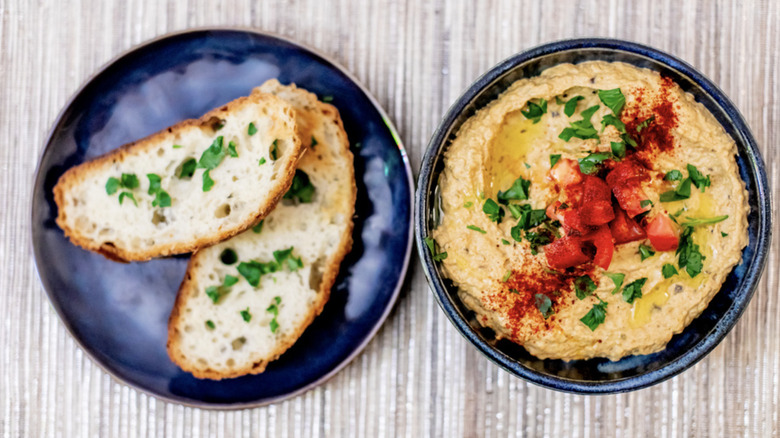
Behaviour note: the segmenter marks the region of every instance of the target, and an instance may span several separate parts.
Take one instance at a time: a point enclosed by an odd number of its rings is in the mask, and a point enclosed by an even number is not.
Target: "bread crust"
[[[60,177],[53,190],[54,199],[58,209],[56,223],[63,230],[66,237],[74,244],[85,249],[99,253],[111,260],[120,262],[145,261],[158,257],[193,252],[200,248],[212,245],[241,233],[261,220],[269,214],[290,187],[297,164],[305,152],[303,144],[297,134],[292,138],[293,146],[291,157],[280,171],[273,185],[269,188],[266,202],[258,206],[253,215],[235,227],[224,229],[210,235],[202,235],[190,241],[173,243],[158,243],[143,251],[131,251],[94,240],[70,225],[66,220],[65,205],[65,194],[76,184],[88,178],[92,171],[122,160],[129,155],[157,147],[176,131],[189,127],[201,128],[212,124],[214,118],[223,118],[228,114],[246,105],[252,105],[264,100],[283,107],[285,115],[290,118],[294,126],[295,120],[294,111],[287,102],[271,94],[265,93],[253,93],[249,96],[241,97],[210,111],[197,119],[188,119],[136,141],[121,146],[100,156],[69,169]]]
[[[245,375],[262,373],[269,363],[277,359],[295,343],[314,320],[323,310],[338,275],[341,263],[352,247],[352,233],[354,226],[353,218],[357,192],[352,154],[349,148],[349,142],[338,111],[334,106],[319,101],[315,95],[292,84],[285,86],[273,79],[256,88],[253,93],[273,93],[284,90],[295,93],[296,107],[303,106],[314,109],[338,127],[339,144],[338,151],[341,158],[350,163],[348,167],[350,173],[349,178],[350,183],[348,221],[342,233],[337,249],[326,262],[317,296],[318,300],[310,309],[303,322],[290,333],[277,341],[276,349],[266,357],[253,363],[237,367],[228,371],[199,367],[197,363],[191,362],[181,352],[181,336],[178,329],[181,316],[180,312],[191,292],[193,281],[193,271],[198,268],[198,253],[195,253],[188,263],[187,272],[178,292],[169,320],[167,350],[171,360],[183,370],[189,372],[197,378],[217,380],[239,377]]]

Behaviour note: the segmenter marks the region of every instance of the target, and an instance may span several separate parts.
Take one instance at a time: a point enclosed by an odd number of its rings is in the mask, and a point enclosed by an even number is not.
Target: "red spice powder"
[[[639,160],[648,167],[652,168],[653,157],[659,153],[673,150],[675,146],[672,130],[678,126],[678,119],[675,110],[676,97],[671,96],[671,91],[676,85],[671,78],[662,77],[660,89],[657,94],[648,95],[647,90],[640,88],[631,91],[635,98],[635,103],[625,107],[621,115],[621,119],[625,124],[628,131],[638,143],[636,153]],[[637,134],[637,128],[640,124],[653,116],[654,120]]]
[[[505,309],[507,316],[507,327],[512,333],[513,340],[522,342],[531,334],[550,329],[557,315],[550,316],[546,321],[536,306],[536,294],[542,294],[549,298],[553,304],[552,309],[557,312],[564,306],[570,305],[573,298],[573,282],[575,278],[592,272],[593,266],[589,264],[576,268],[570,272],[555,273],[546,270],[539,261],[531,259],[519,270],[514,270],[511,276],[502,286],[502,290],[488,297],[489,305],[496,309]]]

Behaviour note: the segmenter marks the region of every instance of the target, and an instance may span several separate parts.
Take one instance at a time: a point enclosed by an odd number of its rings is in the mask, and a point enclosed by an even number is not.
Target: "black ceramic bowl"
[[[569,392],[591,394],[625,392],[653,385],[676,375],[699,361],[717,345],[735,324],[752,297],[766,260],[771,238],[771,208],[765,169],[754,138],[739,111],[717,86],[688,64],[671,55],[649,47],[624,41],[607,39],[576,39],[556,42],[537,47],[511,57],[497,65],[474,82],[449,110],[430,141],[420,169],[416,199],[415,219],[417,246],[427,277],[436,299],[447,316],[463,336],[491,360],[512,374],[548,388]],[[494,99],[516,80],[537,75],[547,68],[562,63],[578,63],[591,60],[620,61],[657,71],[671,78],[711,112],[733,138],[738,146],[737,164],[749,195],[750,211],[748,217],[749,244],[743,251],[741,263],[729,274],[721,289],[704,312],[681,333],[673,337],[664,350],[650,355],[630,356],[618,361],[603,359],[568,361],[538,359],[516,344],[506,340],[495,341],[492,330],[482,328],[457,296],[456,289],[441,273],[423,242],[434,226],[432,215],[439,175],[443,167],[443,155],[462,124],[478,110]]]

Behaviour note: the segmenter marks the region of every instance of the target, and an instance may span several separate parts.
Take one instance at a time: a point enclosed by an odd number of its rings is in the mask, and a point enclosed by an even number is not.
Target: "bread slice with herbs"
[[[263,372],[268,364],[292,346],[323,308],[328,299],[342,260],[351,248],[354,209],[356,193],[353,160],[339,114],[335,107],[319,102],[315,95],[293,85],[284,86],[274,79],[257,88],[254,93],[272,93],[290,102],[296,111],[298,132],[308,150],[300,162],[291,187],[282,200],[266,219],[251,230],[193,254],[169,321],[168,351],[172,360],[184,370],[199,378],[219,379]]]
[[[142,261],[157,257],[189,252],[222,241],[247,229],[267,215],[290,186],[298,161],[305,150],[297,134],[294,109],[282,99],[267,93],[253,93],[249,96],[239,98],[194,120],[186,120],[159,132],[72,168],[62,175],[54,189],[54,196],[58,209],[57,223],[74,244],[120,261]]]

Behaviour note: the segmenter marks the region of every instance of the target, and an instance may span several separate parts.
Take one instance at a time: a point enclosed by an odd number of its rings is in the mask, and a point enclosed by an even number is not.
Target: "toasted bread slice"
[[[188,252],[229,238],[247,229],[267,215],[290,186],[297,163],[305,150],[296,132],[294,109],[283,100],[267,93],[254,93],[250,96],[240,98],[208,113],[198,120],[188,120],[70,169],[60,178],[54,189],[54,197],[58,207],[57,223],[74,244],[120,261],[143,261],[156,257]]]
[[[284,86],[272,79],[254,91],[273,93],[291,103],[296,111],[299,134],[308,150],[299,164],[299,170],[288,195],[295,199],[283,199],[264,221],[259,233],[250,230],[214,246],[200,250],[192,256],[169,321],[168,353],[174,362],[198,378],[221,379],[263,372],[268,364],[292,346],[322,309],[328,299],[342,260],[351,247],[354,209],[356,193],[353,159],[342,123],[335,107],[319,102],[315,95],[293,85]],[[307,175],[314,188],[313,196],[305,181]],[[248,280],[257,275],[261,276],[254,287]],[[291,253],[279,252],[291,249]]]

